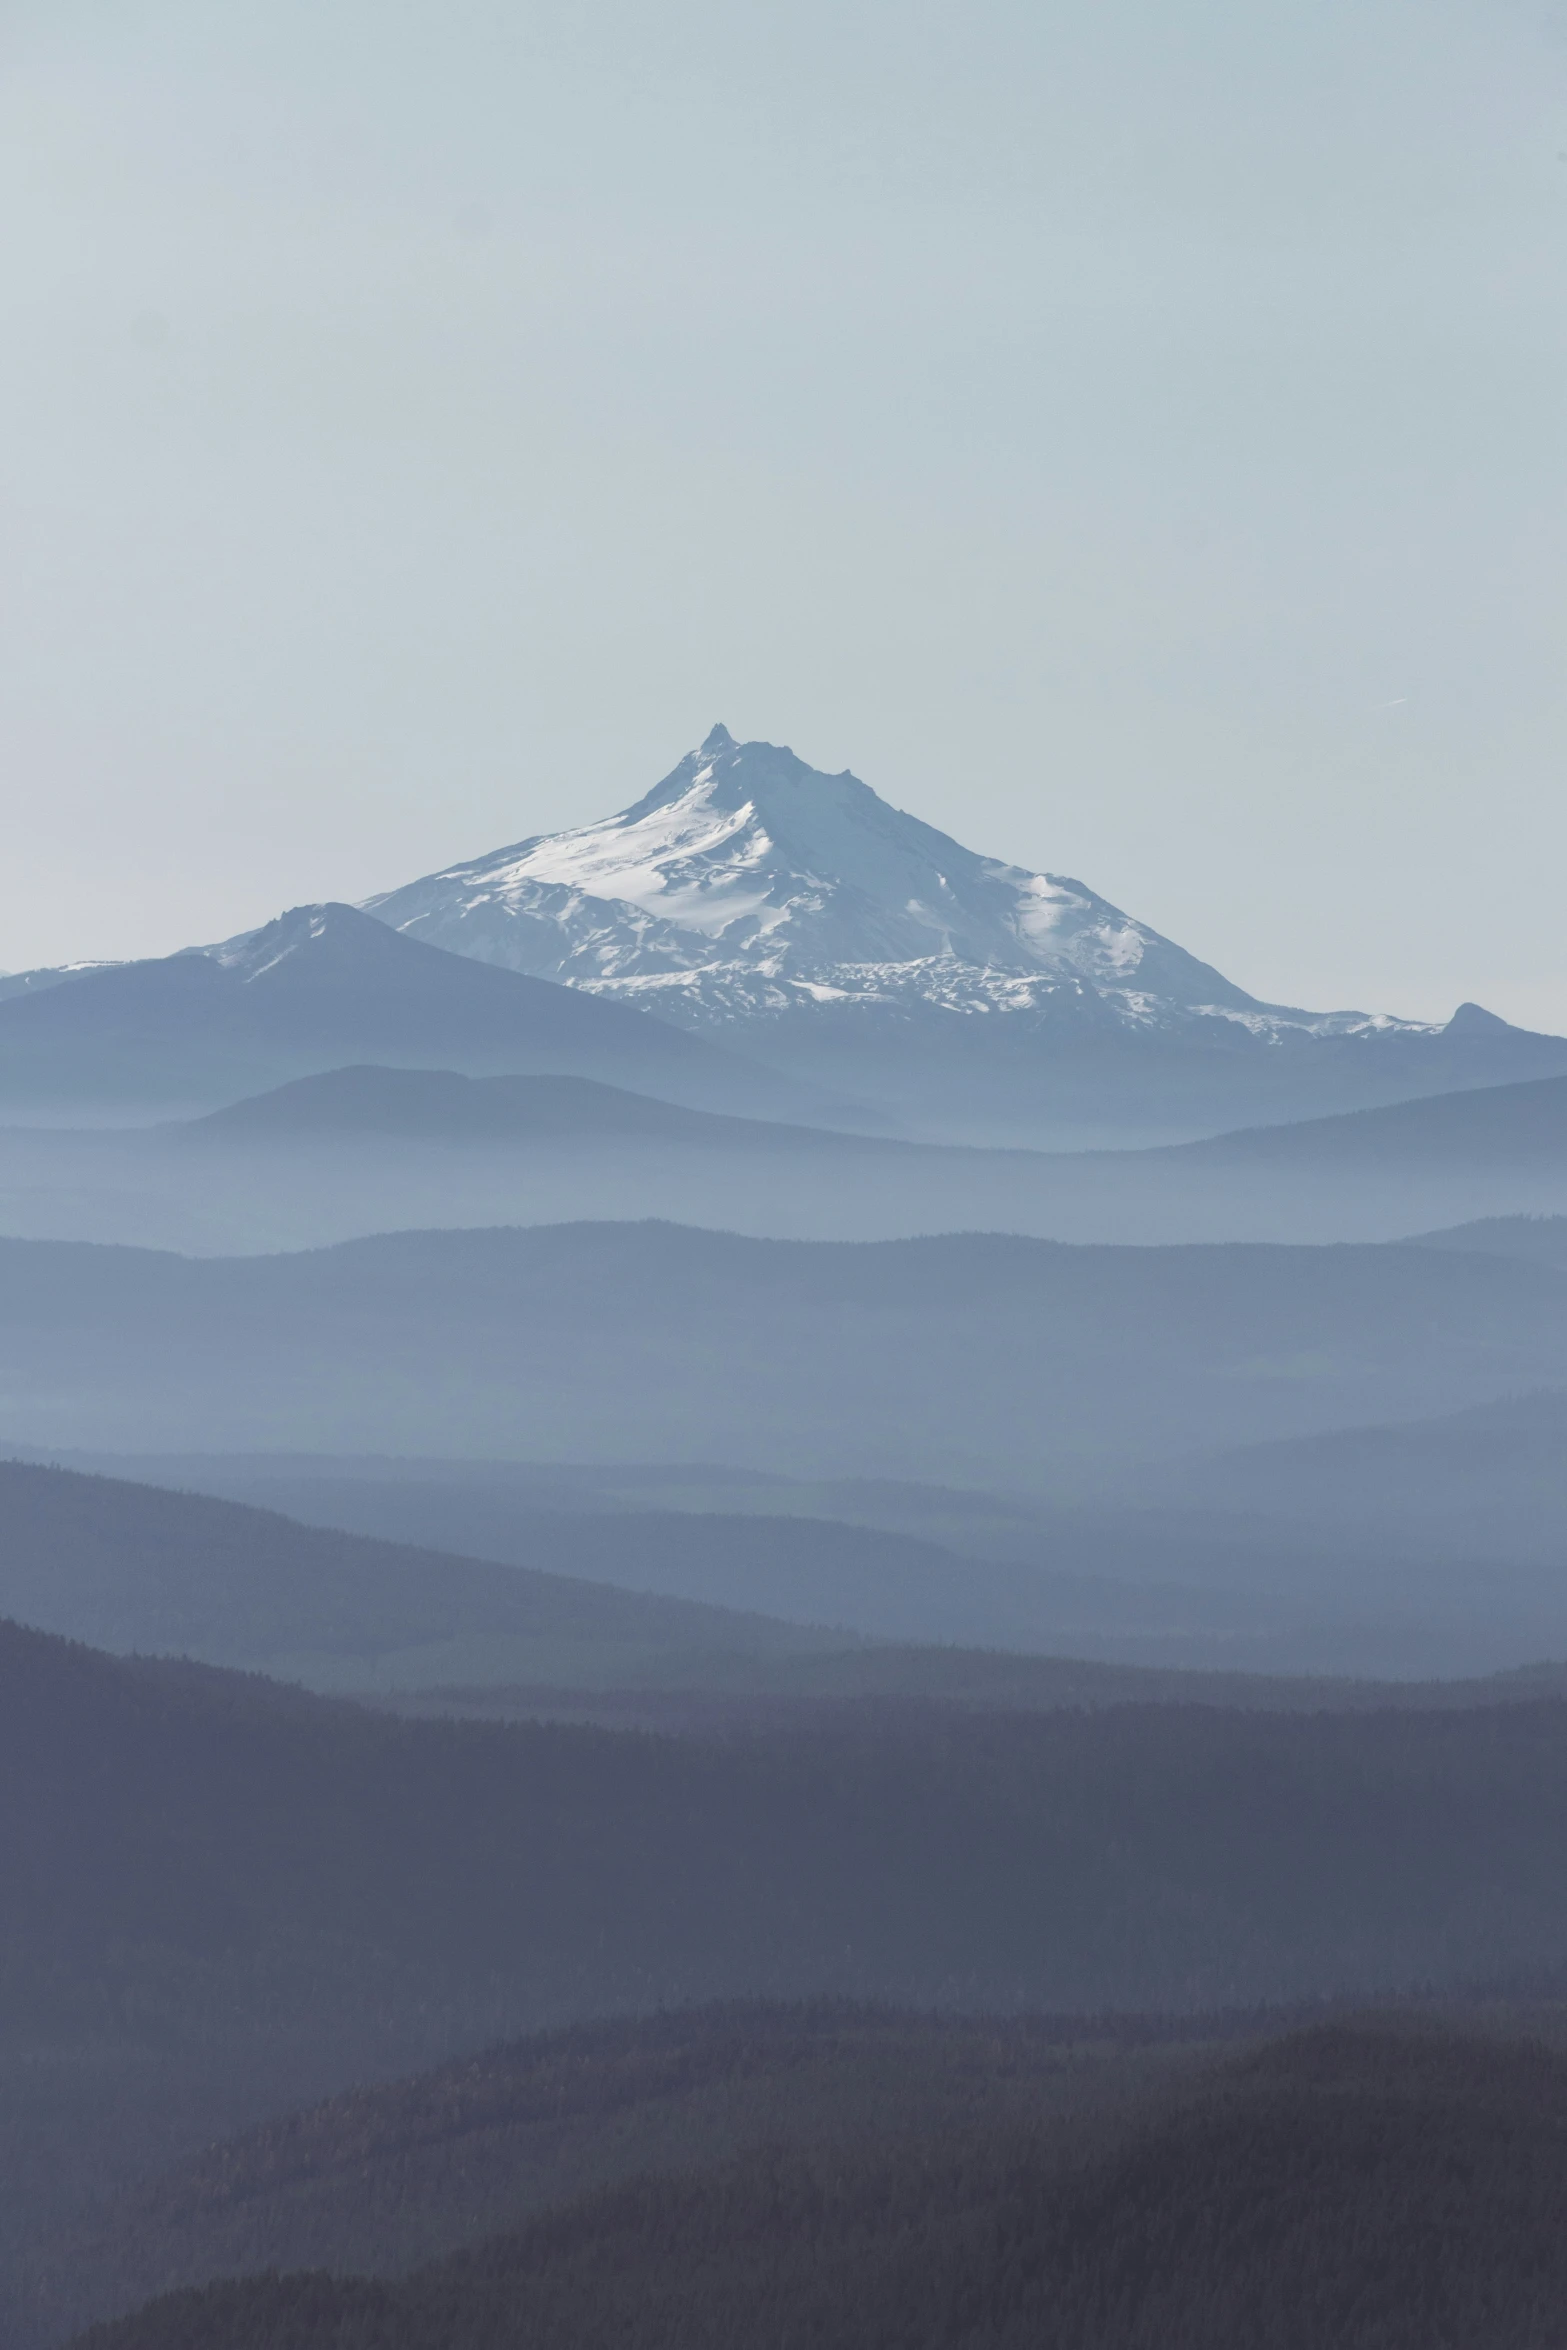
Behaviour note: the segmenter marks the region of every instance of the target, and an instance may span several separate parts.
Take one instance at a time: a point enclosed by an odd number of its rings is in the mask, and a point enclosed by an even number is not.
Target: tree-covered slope
[[[756,2152],[704,2177],[638,2180],[569,2206],[397,2283],[308,2273],[223,2284],[167,2299],[87,2337],[95,2350],[512,2350],[546,2341],[556,2350],[751,2350],[804,2339],[826,2350],[1024,2350],[1476,2350],[1555,2350],[1567,2311],[1567,2066],[1542,2052],[1417,2031],[1328,2029],[1305,2034],[1241,2061],[1176,2112],[1129,2128],[1113,2149],[1076,2163],[1048,2131],[998,2131],[975,2145],[915,2139],[848,2163],[841,2153]]]

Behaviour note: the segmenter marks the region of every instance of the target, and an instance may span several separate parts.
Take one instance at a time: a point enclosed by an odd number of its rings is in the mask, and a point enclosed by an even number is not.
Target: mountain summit
[[[985,857],[887,802],[851,773],[823,774],[780,745],[739,742],[722,725],[626,811],[598,823],[528,839],[367,901],[364,910],[415,940],[662,1015],[666,1022],[741,1046],[748,1057],[867,1105],[923,1139],[1075,1149],[1100,1142],[1170,1141],[1286,1119],[1314,1117],[1456,1089],[1567,1074],[1567,1040],[1531,1036],[1468,1006],[1448,1028],[1354,1011],[1316,1013],[1262,1002],[1077,879]]]
[[[1211,968],[1073,879],[983,857],[884,800],[852,774],[815,771],[785,746],[736,742],[720,724],[659,783],[625,812],[589,826],[526,840],[366,902],[366,910],[415,938],[509,968],[643,1003],[686,1025],[780,1016],[803,1006],[852,1005],[893,1013],[1013,1013],[1154,1031],[1197,1021],[1237,1023],[1256,1032],[1283,1025],[1320,1034],[1393,1024],[1352,1013],[1313,1015],[1261,1004]]]

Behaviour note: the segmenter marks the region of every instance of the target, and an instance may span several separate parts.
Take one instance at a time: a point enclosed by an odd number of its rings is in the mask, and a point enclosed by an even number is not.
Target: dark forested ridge
[[[40,2342],[169,2289],[229,2273],[308,2268],[399,2274],[584,2190],[647,2172],[696,2171],[756,2145],[851,2151],[920,2133],[967,2140],[1004,2126],[1067,2122],[1084,2138],[1130,2107],[1170,2093],[1257,2019],[1178,2024],[1149,2019],[966,2018],[824,2002],[785,2006],[738,2003],[586,2025],[493,2047],[423,2075],[351,2091],[205,2149],[191,2161],[107,2200],[82,2221],[35,2244],[25,2262],[15,2323]]]
[[[854,2157],[841,2147],[756,2150],[699,2176],[644,2178],[603,2190],[395,2282],[316,2274],[262,2277],[174,2295],[84,2337],[94,2350],[515,2350],[544,2341],[563,2350],[639,2350],[678,2341],[684,2350],[768,2350],[804,2338],[829,2350],[996,2345],[998,2350],[1258,2350],[1556,2350],[1567,2311],[1567,2067],[1556,2055],[1428,2029],[1364,2026],[1312,2030],[1247,2056],[1102,2143],[1073,2146],[1048,2127],[997,2126],[957,2140],[910,2135]]]
[[[116,1660],[13,1627],[0,1630],[0,2057],[91,2048],[103,2067],[160,2050],[163,2069],[114,2090],[128,2128],[200,2073],[229,2123],[512,2030],[709,1998],[834,1994],[967,2008],[1195,2008],[1515,1977],[1556,1967],[1567,1940],[1567,1889],[1556,1861],[1567,1819],[1567,1707],[1557,1700],[1467,1711],[1270,1715],[1173,1705],[1029,1715],[872,1704],[730,1736],[670,1738],[566,1726],[394,1720],[206,1668]]]
[[[206,1668],[115,1660],[9,1626],[0,1633],[0,1879],[11,2040],[128,2030],[175,2045],[253,1999],[283,2036],[372,2029],[362,1983],[376,1979],[390,2046],[446,2004],[475,2028],[703,1997],[819,1992],[974,2005],[1193,2007],[1494,1977],[1555,1964],[1567,1932],[1567,1890],[1553,1861],[1567,1816],[1567,1707],[1557,1700],[1454,1711],[1281,1714],[1170,1705],[1031,1715],[874,1706],[726,1739],[673,1739],[554,1726],[394,1720]]]
[[[515,2032],[718,1999],[868,1998],[954,2012],[1175,2010],[1555,1979],[1567,1942],[1567,1703],[1284,1714],[1170,1703],[1036,1714],[872,1700],[678,1738],[570,1726],[397,1720],[207,1666],[108,1657],[36,1632],[0,1625],[0,2338],[5,2328],[5,2264],[116,2192],[250,2122]]]
[[[890,1645],[769,1660],[737,1656],[724,1676],[695,1669],[656,1685],[573,1688],[498,1683],[389,1691],[363,1700],[408,1718],[571,1723],[689,1735],[727,1735],[796,1729],[870,1714],[934,1708],[1027,1714],[1165,1704],[1293,1713],[1469,1710],[1567,1697],[1567,1664],[1548,1664],[1462,1680],[1384,1681],[1126,1666],[953,1648]],[[698,1668],[723,1661],[698,1658]]]

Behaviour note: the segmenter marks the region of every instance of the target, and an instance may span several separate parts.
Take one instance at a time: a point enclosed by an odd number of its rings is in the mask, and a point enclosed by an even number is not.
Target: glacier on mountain
[[[658,784],[625,812],[589,826],[531,838],[365,901],[364,910],[425,943],[644,1006],[684,1025],[708,1026],[855,1007],[897,1017],[1017,1015],[1144,1030],[1230,1022],[1259,1037],[1422,1027],[1356,1012],[1314,1014],[1258,1002],[1214,970],[1075,880],[986,858],[886,802],[851,773],[824,774],[775,744],[738,743],[719,725]]]

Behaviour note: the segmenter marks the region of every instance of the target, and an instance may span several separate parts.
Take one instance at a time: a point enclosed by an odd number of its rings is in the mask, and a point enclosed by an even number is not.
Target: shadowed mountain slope
[[[16,993],[0,1002],[0,1102],[7,1116],[89,1114],[143,1115],[227,1101],[296,1076],[357,1061],[495,1073],[575,1074],[739,1113],[800,1112],[808,1096],[726,1052],[627,1008],[419,945],[344,905],[300,907],[223,948],[82,972],[40,992]]]
[[[1011,1516],[967,1520],[972,1544],[1010,1525],[1012,1556],[966,1555],[963,1496],[863,1494],[736,1480],[713,1490],[766,1505],[739,1509],[625,1506],[619,1483],[482,1463],[345,1463],[185,1457],[46,1465],[0,1462],[0,1613],[122,1653],[176,1654],[295,1679],[324,1692],[415,1695],[427,1707],[458,1691],[463,1709],[674,1724],[877,1694],[1020,1708],[1166,1698],[1261,1705],[1440,1701],[1428,1677],[1453,1676],[1452,1702],[1496,1702],[1506,1691],[1479,1676],[1567,1653],[1567,1600],[1526,1543],[1510,1559],[1475,1535],[1455,1552],[1447,1521],[1465,1527],[1461,1473],[1440,1495],[1445,1551],[1429,1513],[1402,1530],[1370,1511],[1360,1526],[1347,1478],[1344,1523],[1303,1527],[1283,1515],[1015,1506]],[[810,1501],[886,1510],[893,1524],[833,1522]],[[922,1503],[942,1541],[917,1532]]]
[[[121,1653],[165,1654],[271,1673],[324,1690],[363,1692],[503,1682],[571,1688],[686,1686],[794,1690],[774,1669],[790,1656],[856,1651],[863,1635],[1027,1650],[1070,1645],[1074,1634],[1160,1649],[1207,1636],[1220,1659],[1241,1630],[1278,1619],[1278,1607],[1246,1611],[1176,1588],[1159,1595],[1049,1568],[970,1560],[918,1538],[813,1518],[513,1510],[504,1545],[471,1543],[451,1511],[420,1510],[421,1488],[396,1487],[366,1520],[307,1523],[228,1500],[31,1464],[0,1461],[0,1615]],[[445,1523],[457,1538],[431,1541],[428,1528]]]
[[[921,2342],[939,2350],[1047,2344],[1049,2350],[1257,2350],[1418,2350],[1483,2343],[1487,2350],[1551,2350],[1567,2303],[1567,2252],[1558,2218],[1567,2183],[1567,2069],[1558,2056],[1450,2035],[1364,2026],[1310,2031],[1234,2063],[1191,2092],[1183,2108],[1126,2124],[1110,2147],[1071,2155],[1048,2128],[997,2127],[958,2146],[913,2137],[848,2162],[839,2150],[755,2153],[703,2176],[614,2187],[393,2284],[306,2274],[223,2285],[166,2300],[90,2337],[95,2350],[476,2350],[511,2350],[542,2339],[571,2350],[805,2339],[831,2350]]]
[[[34,2332],[56,2338],[92,2316],[132,2306],[156,2292],[234,2272],[314,2267],[398,2274],[586,2189],[649,2172],[690,2172],[760,2144],[857,2153],[866,2141],[937,2132],[948,2138],[1069,2118],[1083,2130],[1211,2058],[1204,2026],[1162,2026],[1148,2019],[1075,2020],[940,2017],[821,2002],[780,2008],[751,2003],[594,2024],[494,2047],[421,2076],[353,2091],[205,2150],[175,2171],[125,2193],[35,2252],[21,2296]]]
[[[1421,1245],[1466,1253],[1484,1253],[1502,1255],[1559,1269],[1567,1269],[1567,1216],[1524,1215],[1471,1221],[1463,1225],[1418,1236]]]
[[[1308,1168],[1376,1173],[1395,1169],[1430,1174],[1440,1171],[1544,1170],[1567,1176],[1567,1077],[1551,1077],[1523,1083],[1498,1084],[1283,1125],[1253,1128],[1182,1146],[1177,1156],[1186,1162],[1215,1168],[1265,1164],[1278,1169]]]
[[[0,2203],[0,2246],[34,2244],[104,2192],[273,2113],[524,2030],[711,1999],[832,1995],[962,2009],[1186,2009],[1513,1979],[1559,1967],[1567,1923],[1559,1850],[1567,1825],[1567,1705],[1274,1715],[1170,1705],[1026,1716],[873,1705],[745,1736],[663,1738],[559,1727],[394,1720],[208,1668],[113,1659],[16,1627],[0,1627],[0,2130],[11,2187]]]
[[[1553,1702],[1469,1711],[1262,1715],[1171,1706],[1029,1717],[876,1712],[740,1741],[664,1740],[563,1729],[395,1722],[203,1668],[114,1660],[12,1627],[0,1637],[0,1737],[7,2043],[96,2030],[177,2046],[236,2025],[321,2048],[434,2033],[455,2013],[534,2021],[685,1998],[815,1991],[1008,2006],[1188,2005],[1465,1979],[1556,1963],[1567,1926],[1567,1893],[1546,1861],[1567,1819],[1567,1708]]]
[[[1338,1431],[1179,1463],[1148,1476],[1146,1498],[1199,1511],[1247,1518],[1257,1526],[1329,1537],[1342,1547],[1388,1551],[1412,1560],[1532,1561],[1556,1574],[1567,1547],[1567,1393],[1556,1391],[1509,1398],[1429,1420]]]
[[[861,1149],[873,1155],[911,1153],[915,1147],[771,1121],[713,1114],[582,1077],[565,1075],[472,1077],[453,1070],[400,1069],[370,1064],[322,1072],[232,1104],[166,1134],[235,1142],[385,1139],[466,1146],[590,1141],[678,1143],[694,1149],[820,1151],[830,1158]]]
[[[0,1615],[112,1651],[183,1656],[348,1691],[496,1678],[573,1685],[727,1676],[748,1656],[756,1664],[809,1650],[840,1653],[855,1637],[609,1585],[586,1570],[622,1561],[636,1575],[637,1521],[627,1520],[612,1544],[591,1520],[536,1518],[529,1562],[499,1564],[316,1527],[232,1501],[0,1460]],[[825,1530],[829,1578],[833,1546],[849,1573],[896,1572],[898,1542],[845,1528]],[[707,1579],[720,1588],[735,1539],[722,1525],[695,1522],[690,1546],[708,1554]],[[805,1561],[811,1537],[796,1525],[793,1552]],[[742,1560],[727,1579],[738,1591],[746,1579]]]

